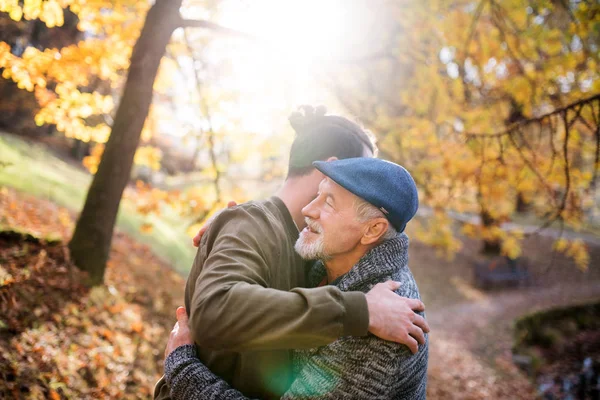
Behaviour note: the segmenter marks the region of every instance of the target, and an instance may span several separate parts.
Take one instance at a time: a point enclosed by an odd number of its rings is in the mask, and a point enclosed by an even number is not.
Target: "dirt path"
[[[478,301],[473,301],[456,304],[445,308],[438,309],[428,314],[428,319],[432,329],[441,331],[449,338],[463,344],[473,352],[492,360],[506,351],[510,351],[511,331],[511,325],[514,319],[526,314],[551,307],[572,305],[600,299],[600,282],[594,281],[583,285],[565,285],[546,288],[530,288],[523,290],[515,290],[489,295],[485,295]]]
[[[428,399],[536,399],[535,388],[530,379],[513,365],[512,358],[512,324],[515,318],[539,310],[556,306],[574,304],[600,298],[600,246],[588,245],[591,260],[588,270],[579,270],[573,261],[562,254],[552,252],[552,238],[537,236],[523,242],[523,253],[528,259],[534,286],[528,288],[481,291],[473,285],[473,264],[477,259],[481,243],[464,238],[463,249],[451,260],[437,257],[432,249],[416,241],[411,242],[409,253],[411,269],[419,285],[422,297],[427,307],[427,317],[431,327]]]
[[[526,289],[505,291],[490,294],[481,292],[475,299],[435,309],[428,313],[428,319],[432,329],[430,363],[430,390],[448,386],[454,388],[447,393],[432,393],[435,397],[454,398],[486,398],[491,397],[499,399],[531,398],[535,396],[533,386],[526,378],[512,363],[512,324],[515,318],[535,311],[552,307],[582,303],[600,299],[600,281],[592,281],[587,283],[570,284],[544,288],[534,287]],[[454,367],[463,364],[468,365],[453,371]],[[457,382],[466,383],[456,388]]]

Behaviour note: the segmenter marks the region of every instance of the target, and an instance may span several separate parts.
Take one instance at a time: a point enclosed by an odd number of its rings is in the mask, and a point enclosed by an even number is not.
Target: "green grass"
[[[87,190],[91,181],[91,176],[83,170],[62,160],[53,154],[43,145],[0,132],[0,161],[9,165],[0,168],[0,186],[8,186],[39,198],[46,199],[76,212],[80,211],[84,203]],[[122,201],[116,226],[141,242],[149,245],[157,255],[172,265],[175,270],[183,274],[189,272],[196,250],[191,244],[191,239],[185,233],[187,222],[168,209],[160,216],[145,217],[135,212],[133,205]],[[145,222],[151,222],[154,226],[152,233],[144,234],[138,228]]]

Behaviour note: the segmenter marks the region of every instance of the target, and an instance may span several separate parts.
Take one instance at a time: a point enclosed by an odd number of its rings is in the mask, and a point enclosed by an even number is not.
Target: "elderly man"
[[[316,195],[324,175],[312,165],[316,161],[376,156],[377,150],[371,135],[357,124],[342,116],[326,115],[324,108],[303,107],[304,113],[293,113],[289,120],[296,133],[290,152],[287,178],[273,197],[259,201],[251,201],[223,211],[212,223],[203,236],[186,284],[184,299],[191,333],[199,359],[213,372],[234,388],[249,396],[264,399],[279,399],[289,388],[294,379],[292,350],[307,349],[328,345],[341,337],[361,337],[371,333],[383,339],[404,344],[416,353],[419,343],[425,343],[426,321],[412,310],[424,310],[421,300],[401,297],[393,292],[393,283],[375,285],[368,293],[357,290],[342,291],[335,285],[315,287],[308,282],[308,272],[313,263],[304,261],[293,248],[305,224],[302,210]],[[163,376],[155,388],[155,399],[162,400],[170,398],[170,389]]]
[[[368,291],[376,284],[390,280],[399,281],[401,286],[397,293],[410,298],[420,298],[417,286],[408,267],[408,238],[403,232],[407,223],[416,213],[418,202],[416,187],[409,173],[399,165],[372,158],[356,158],[329,162],[314,162],[314,166],[327,177],[320,183],[318,196],[302,210],[307,226],[301,233],[295,247],[302,258],[322,260],[312,269],[310,279],[323,285],[332,285],[343,291]],[[413,356],[406,346],[368,335],[363,337],[343,337],[328,345],[295,352],[295,380],[282,398],[291,399],[317,398],[322,399],[425,399],[428,351],[427,340]],[[246,399],[242,393],[230,387],[199,361],[187,329],[185,312],[179,309],[177,323],[166,350],[165,376],[170,385],[172,399]]]

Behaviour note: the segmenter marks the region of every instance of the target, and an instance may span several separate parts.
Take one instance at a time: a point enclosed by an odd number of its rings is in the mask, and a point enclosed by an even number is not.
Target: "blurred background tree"
[[[598,74],[600,7],[596,2],[518,1],[386,2],[373,14],[368,44],[357,57],[360,61],[343,69],[344,73],[327,76],[334,81],[333,89],[346,108],[359,115],[377,133],[384,156],[408,166],[421,189],[423,203],[430,209],[430,216],[417,231],[418,237],[451,255],[460,248],[460,241],[448,224],[457,219],[465,223],[463,232],[482,239],[484,253],[506,255],[514,258],[520,255],[521,230],[500,229],[500,224],[512,220],[524,211],[538,216],[547,224],[556,221],[578,228],[586,221],[586,213],[596,204],[594,186],[597,177],[599,140],[598,119],[600,82]],[[583,243],[560,243],[559,248],[569,247],[583,269],[588,263]]]
[[[144,213],[159,212],[165,202],[200,222],[230,197],[249,198],[268,192],[269,182],[282,177],[289,137],[284,135],[285,116],[296,103],[322,101],[356,116],[378,136],[383,156],[411,169],[421,191],[423,218],[415,223],[414,235],[450,257],[461,248],[461,239],[453,224],[459,222],[465,235],[481,239],[483,253],[519,258],[521,239],[535,227],[584,228],[597,213],[596,183],[599,153],[598,112],[598,41],[600,33],[600,11],[597,2],[523,1],[357,1],[342,6],[331,0],[315,13],[310,4],[234,1],[184,3],[179,13],[193,23],[179,20],[167,29],[174,32],[162,58],[152,92],[156,95],[143,128],[133,178],[157,186],[133,196]],[[119,95],[123,89],[133,47],[150,3],[64,1],[1,1],[3,34],[0,55],[4,90],[23,97],[24,108],[6,100],[5,127],[34,122],[74,140],[70,145],[93,173],[99,170],[111,128],[117,129],[115,103],[133,111],[137,106]],[[582,241],[559,239],[554,246],[575,258],[582,269],[590,263]],[[118,168],[114,159],[106,164],[118,169],[123,188],[130,176],[127,168]],[[106,185],[102,185],[91,198],[98,200]],[[121,196],[118,190],[112,208],[116,210]],[[93,205],[88,213],[106,215]],[[167,183],[163,175],[178,175]],[[134,115],[144,117],[146,113],[142,108]],[[293,22],[282,15],[295,15]]]

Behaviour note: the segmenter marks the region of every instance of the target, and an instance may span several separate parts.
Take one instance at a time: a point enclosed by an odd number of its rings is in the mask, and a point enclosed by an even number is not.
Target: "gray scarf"
[[[339,277],[330,284],[336,286],[343,291],[360,291],[367,292],[374,284],[390,279],[399,280],[397,276],[403,273],[411,273],[408,269],[408,250],[409,240],[406,234],[402,233],[392,239],[385,241],[368,252],[345,274]],[[309,274],[309,282],[312,286],[316,286],[326,275],[326,270],[324,265],[321,261],[317,261],[312,267]]]

